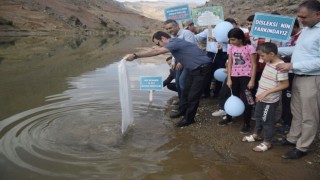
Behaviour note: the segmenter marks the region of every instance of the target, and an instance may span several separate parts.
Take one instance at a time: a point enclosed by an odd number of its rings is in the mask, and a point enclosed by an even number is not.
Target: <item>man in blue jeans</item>
[[[164,27],[168,34],[169,33],[172,37],[176,37],[192,43],[196,44],[195,38],[193,33],[190,31],[185,29],[181,29],[178,24],[175,20],[170,19],[164,22]],[[184,68],[182,64],[180,63],[180,59],[176,57],[174,57],[172,63],[172,68],[176,71],[176,75],[175,80],[179,98],[181,98],[183,90],[185,86],[185,82],[187,73],[188,73]]]
[[[124,57],[126,60],[131,61],[137,58],[146,57],[150,57],[166,53],[171,52],[173,56],[181,60],[180,62],[188,72],[187,74],[185,88],[183,92],[180,100],[179,111],[174,116],[169,116],[173,118],[184,116],[184,118],[177,123],[176,126],[179,127],[187,126],[195,122],[194,118],[196,114],[200,99],[202,91],[203,83],[205,79],[205,76],[209,73],[211,61],[201,49],[197,45],[178,38],[173,38],[168,34],[162,31],[158,31],[153,35],[152,40],[156,45],[161,46],[158,48],[146,51],[129,54]]]

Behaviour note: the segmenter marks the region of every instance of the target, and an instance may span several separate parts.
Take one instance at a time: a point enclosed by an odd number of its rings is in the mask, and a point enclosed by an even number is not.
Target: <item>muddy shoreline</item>
[[[255,179],[258,177],[250,177],[250,171],[258,172],[262,177],[257,179],[304,179],[313,180],[320,179],[320,131],[318,131],[318,135],[306,157],[296,160],[286,160],[280,157],[292,147],[286,147],[275,145],[269,150],[260,154],[251,150],[260,142],[248,143],[240,142],[243,136],[240,132],[242,122],[242,118],[235,118],[233,124],[223,127],[218,126],[217,123],[223,118],[219,117],[214,117],[210,114],[218,109],[218,99],[210,97],[211,98],[201,99],[195,120],[197,122],[185,128],[175,128],[176,131],[179,131],[185,135],[194,138],[196,142],[201,144],[206,149],[211,149],[220,155],[221,160],[230,164],[230,169],[225,171],[230,171],[230,173],[237,173],[232,171],[237,167],[241,167],[245,166],[251,168],[246,170],[249,174],[248,179]],[[181,118],[169,119],[173,124],[179,121]],[[166,114],[168,117],[171,110],[169,105]],[[254,120],[250,123],[254,128]],[[172,98],[167,102],[170,104],[173,98]],[[275,138],[282,138],[277,135]],[[223,178],[218,176],[217,179]]]

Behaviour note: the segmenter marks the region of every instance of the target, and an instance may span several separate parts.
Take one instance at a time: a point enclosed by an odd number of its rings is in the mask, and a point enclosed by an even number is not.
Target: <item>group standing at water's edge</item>
[[[185,82],[185,87],[181,94],[178,112],[175,115],[175,117],[184,116],[184,118],[177,123],[177,126],[180,127],[186,126],[195,122],[194,120],[199,103],[202,91],[202,85],[206,75],[209,73],[210,64],[210,60],[202,50],[195,44],[184,40],[179,38],[173,38],[168,34],[162,31],[158,31],[153,35],[152,40],[156,45],[161,47],[147,51],[130,54],[126,55],[124,58],[130,61],[140,57],[149,57],[170,52],[177,59],[179,59],[184,68],[187,72]]]
[[[236,95],[246,102],[245,93],[245,89],[252,89],[257,102],[255,106],[255,119],[263,115],[262,122],[259,118],[256,123],[255,133],[249,136],[246,136],[241,140],[251,142],[259,139],[263,128],[264,132],[264,142],[255,148],[254,151],[262,152],[267,150],[271,147],[272,141],[273,128],[275,120],[274,114],[276,106],[280,99],[279,93],[288,86],[287,78],[283,78],[289,71],[295,74],[292,84],[292,91],[291,112],[282,112],[285,113],[292,113],[293,117],[291,126],[286,140],[280,143],[283,145],[295,145],[295,148],[282,156],[284,159],[296,159],[305,156],[317,133],[320,115],[320,54],[319,50],[320,34],[320,3],[316,0],[308,0],[299,5],[297,18],[304,27],[300,35],[299,31],[291,34],[296,41],[296,45],[290,48],[282,48],[280,43],[276,43],[279,49],[274,51],[274,44],[270,43],[273,50],[269,52],[269,44],[263,44],[259,43],[259,39],[250,37],[246,34],[247,39],[229,35],[228,55],[229,57],[227,70],[228,74],[226,84],[233,92],[238,92],[236,89],[237,81],[242,90]],[[180,98],[179,110],[170,116],[173,118],[184,116],[177,124],[178,127],[187,126],[195,122],[195,116],[204,87],[205,80],[207,75],[212,75],[211,67],[214,66],[215,58],[210,60],[210,52],[206,54],[194,44],[181,39],[175,38],[164,32],[160,31],[153,35],[152,41],[161,48],[127,55],[125,58],[130,61],[136,58],[153,56],[169,52],[182,64],[186,71],[185,86],[181,93]],[[248,75],[240,75],[235,68],[247,62],[243,57],[248,56],[256,57],[256,47],[259,51],[260,58],[249,60],[250,65],[246,66],[251,68]],[[247,106],[245,113],[243,126],[241,132],[246,133],[250,132],[251,106]],[[285,63],[279,60],[277,51],[279,51],[279,55],[292,53],[291,62]],[[239,51],[231,50],[237,48],[236,42],[239,39],[243,43],[241,47],[248,42],[255,46],[249,46]],[[261,59],[266,62],[270,61],[265,69],[265,63],[260,67],[261,72],[257,73],[259,68],[256,69],[255,63],[261,63]],[[230,115],[227,119],[220,122],[228,125],[232,121]],[[234,31],[244,35],[243,31],[234,27],[229,33]],[[269,85],[271,76],[275,78],[270,89],[266,89]],[[265,108],[272,106],[270,113],[264,114]],[[248,50],[253,49],[246,55],[242,54],[244,49]],[[262,100],[267,97],[273,99],[272,102]],[[192,22],[185,26],[190,29]],[[246,81],[242,80],[246,76],[250,78]],[[216,43],[216,49],[222,44]],[[239,83],[235,76],[239,75]],[[170,28],[166,28],[170,34]],[[275,90],[278,95],[274,96]],[[205,39],[209,39],[207,34]],[[295,45],[291,43],[290,46]]]

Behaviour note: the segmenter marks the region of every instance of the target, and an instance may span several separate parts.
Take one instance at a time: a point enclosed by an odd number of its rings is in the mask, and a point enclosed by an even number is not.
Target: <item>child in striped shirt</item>
[[[277,55],[278,51],[277,47],[274,43],[267,42],[257,47],[257,52],[264,61],[266,65],[264,69],[260,80],[258,90],[256,94],[256,106],[254,114],[253,119],[256,120],[256,125],[254,133],[252,135],[243,137],[242,142],[252,142],[261,139],[260,135],[261,135],[262,130],[264,131],[263,136],[263,142],[257,146],[253,148],[253,151],[259,152],[263,152],[271,148],[272,144],[271,145],[272,140],[273,130],[275,119],[275,114],[278,103],[281,95],[281,91],[289,86],[288,78],[288,74],[276,70],[276,65],[280,63],[284,63]]]

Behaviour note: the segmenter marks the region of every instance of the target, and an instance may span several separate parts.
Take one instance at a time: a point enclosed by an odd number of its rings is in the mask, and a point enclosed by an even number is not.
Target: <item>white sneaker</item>
[[[226,114],[226,112],[224,110],[220,109],[212,113],[212,116],[225,116]]]

